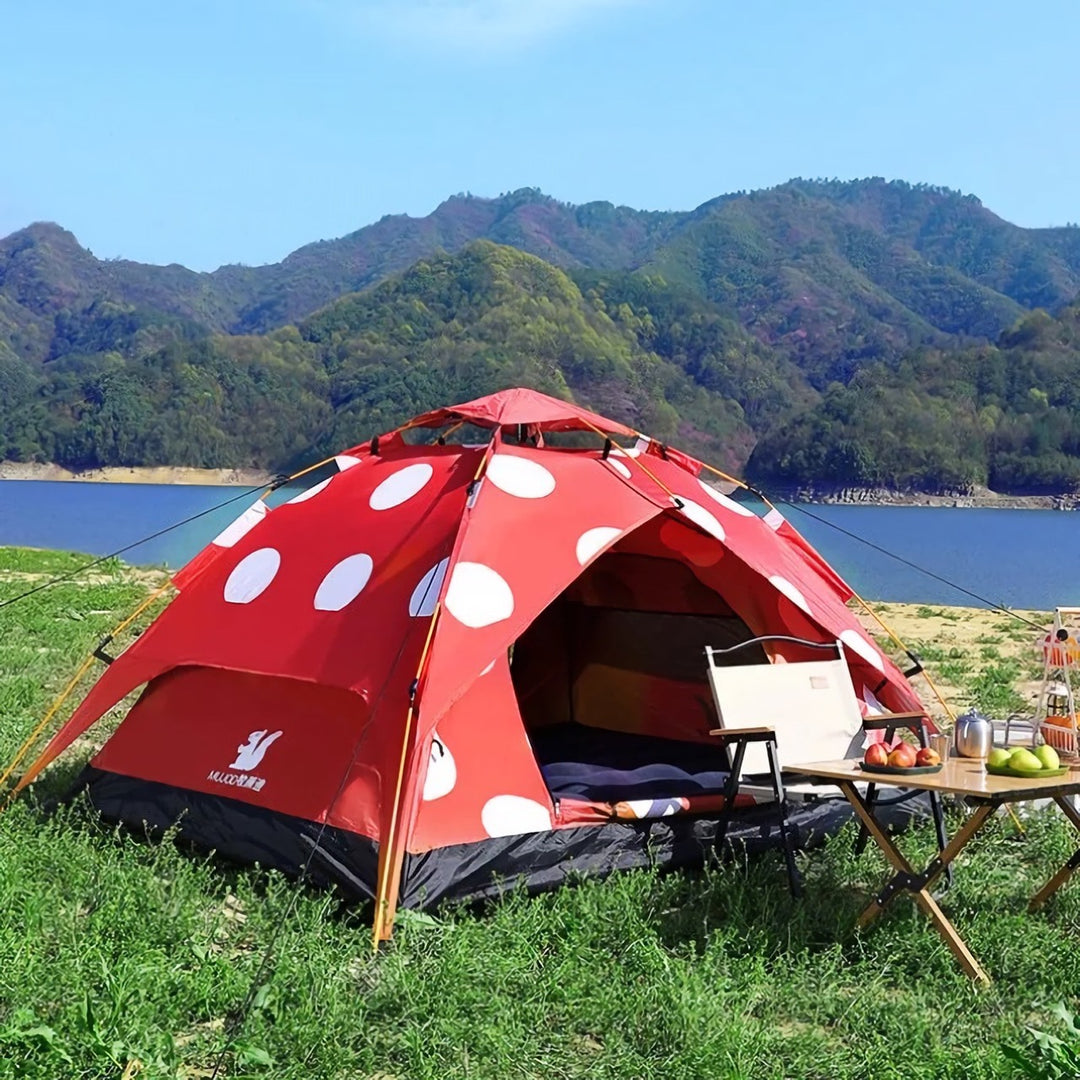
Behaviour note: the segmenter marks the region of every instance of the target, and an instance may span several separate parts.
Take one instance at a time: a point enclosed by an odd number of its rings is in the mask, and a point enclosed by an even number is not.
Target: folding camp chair
[[[924,713],[886,714],[864,720],[851,681],[842,641],[820,642],[784,635],[765,635],[723,649],[705,648],[708,676],[721,726],[709,733],[723,739],[730,769],[716,839],[717,850],[722,850],[734,801],[743,785],[761,784],[762,777],[771,787],[777,806],[777,820],[793,895],[800,895],[791,833],[787,821],[787,798],[793,787],[785,787],[779,765],[780,752],[788,762],[831,760],[848,756],[862,731],[884,728],[889,739],[899,727],[911,727],[924,747],[927,743]],[[716,664],[716,659],[767,642],[783,641],[835,654],[832,659],[774,664]],[[931,799],[941,847],[945,846],[944,824],[937,796]]]

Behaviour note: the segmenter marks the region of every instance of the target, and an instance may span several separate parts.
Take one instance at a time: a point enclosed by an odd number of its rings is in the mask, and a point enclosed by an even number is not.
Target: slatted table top
[[[833,783],[840,781],[885,785],[955,794],[997,802],[1008,802],[1062,795],[1080,794],[1080,764],[1072,764],[1064,775],[1041,778],[1027,778],[994,775],[986,772],[984,760],[951,756],[938,773],[908,775],[865,771],[857,759],[844,759],[783,766],[783,772]]]

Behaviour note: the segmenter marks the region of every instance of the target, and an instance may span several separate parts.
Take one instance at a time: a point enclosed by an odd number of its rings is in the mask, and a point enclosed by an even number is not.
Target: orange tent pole
[[[394,848],[402,846],[398,842],[398,827],[401,797],[405,776],[405,767],[408,759],[416,710],[414,697],[407,711],[397,774],[388,835],[380,844],[380,848],[373,931],[373,949],[377,950],[380,941],[387,940],[392,930],[398,883],[403,852]],[[441,608],[437,603],[431,619],[415,677],[417,685],[424,670]]]
[[[398,830],[401,797],[405,778],[405,768],[411,744],[413,723],[416,715],[416,696],[414,696],[407,711],[388,836],[380,839],[380,850],[375,912],[373,922],[373,951],[377,951],[380,942],[389,938],[392,931],[404,851],[404,838],[399,841]],[[414,685],[418,688],[426,665],[442,603],[437,603],[432,618],[417,669]],[[473,477],[474,485],[483,476],[498,438],[497,427]],[[452,572],[454,558],[460,548],[468,505],[467,500],[448,564],[448,574]]]
[[[25,739],[12,760],[0,774],[0,788],[7,782],[92,665],[95,657],[91,654],[87,656],[74,675],[51,705],[42,719]],[[130,614],[114,628],[108,636],[110,640],[123,632],[132,623],[164,593],[172,587],[171,581],[167,581],[153,592]],[[0,806],[0,812],[6,809],[14,797],[34,780],[52,760],[42,753],[32,764]]]

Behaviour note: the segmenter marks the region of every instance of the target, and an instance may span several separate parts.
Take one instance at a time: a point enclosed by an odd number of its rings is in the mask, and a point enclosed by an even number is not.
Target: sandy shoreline
[[[76,473],[55,464],[34,463],[0,462],[0,480],[19,480],[97,482],[159,485],[165,484],[219,486],[256,486],[270,482],[271,474],[256,469],[212,469],[171,466],[109,467]]]
[[[1018,619],[1003,611],[968,607],[892,602],[868,601],[880,619],[896,633],[906,646],[922,658],[925,670],[955,715],[980,705],[994,718],[1002,721],[1012,712],[1034,714],[1041,683],[1042,666],[1041,641],[1044,632],[1035,627],[1050,627],[1051,613],[1017,608]],[[862,626],[903,670],[911,664],[888,639],[877,620],[852,606]],[[951,721],[924,675],[915,675],[910,682],[938,725],[950,726]],[[1010,684],[1016,696],[1008,703],[1000,693],[992,705],[983,700],[990,685]]]
[[[982,489],[970,494],[949,495],[869,489],[822,490],[807,488],[765,491],[772,501],[821,505],[904,506],[969,508],[1080,510],[1080,494],[1041,495],[1009,495]],[[251,468],[215,469],[165,465],[159,466],[111,467],[75,472],[53,463],[28,463],[0,461],[0,480],[74,481],[160,485],[255,486],[270,483],[272,473]]]

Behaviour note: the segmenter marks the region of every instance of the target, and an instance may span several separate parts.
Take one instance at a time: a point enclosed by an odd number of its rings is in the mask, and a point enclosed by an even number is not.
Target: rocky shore
[[[1020,495],[998,493],[986,488],[978,488],[970,492],[948,492],[932,493],[894,490],[885,488],[829,487],[811,485],[782,487],[773,485],[765,493],[771,500],[815,504],[886,506],[917,506],[970,508],[1080,510],[1080,492],[1054,494]],[[76,472],[52,463],[0,462],[0,480],[76,481],[143,484],[176,484],[218,486],[254,486],[269,482],[273,476],[265,471],[253,469],[214,469],[174,466],[111,467]]]
[[[1080,493],[1040,494],[1023,495],[998,493],[986,488],[979,488],[969,492],[941,493],[907,492],[881,488],[844,488],[805,486],[806,487],[773,488],[766,492],[770,498],[803,503],[883,506],[919,506],[961,508],[1042,509],[1071,511],[1080,509]]]

